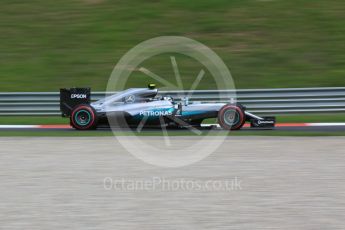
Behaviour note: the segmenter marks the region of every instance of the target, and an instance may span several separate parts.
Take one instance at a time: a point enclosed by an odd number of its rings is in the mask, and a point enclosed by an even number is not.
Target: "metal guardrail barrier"
[[[334,87],[332,88],[294,88],[272,89],[245,89],[233,91],[225,90],[200,90],[192,92],[186,91],[162,91],[158,94],[162,96],[168,95],[178,100],[186,96],[190,96],[190,101],[219,102],[230,102],[231,98],[237,98],[237,101],[245,105],[248,111],[260,114],[298,113],[302,113],[345,112],[345,87]],[[13,92],[11,93],[0,93],[0,116],[19,115],[60,115],[59,100],[59,92],[53,92],[18,93]],[[92,100],[97,100],[105,96],[105,92],[92,92]]]

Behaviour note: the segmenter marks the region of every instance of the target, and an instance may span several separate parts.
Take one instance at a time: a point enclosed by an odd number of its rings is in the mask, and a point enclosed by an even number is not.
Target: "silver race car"
[[[245,107],[237,103],[219,103],[197,102],[189,102],[188,97],[181,101],[176,101],[172,98],[168,96],[157,97],[158,91],[153,84],[149,84],[148,88],[132,88],[104,98],[95,102],[91,103],[91,96],[90,88],[82,88],[60,89],[60,107],[63,117],[69,117],[71,126],[78,130],[84,130],[95,129],[101,126],[106,126],[143,127],[173,127],[178,128],[191,127],[201,127],[203,120],[210,118],[216,118],[220,127],[226,130],[238,130],[242,128],[246,121],[251,122],[251,127],[262,128],[273,128],[275,125],[275,117],[261,117],[245,111]]]

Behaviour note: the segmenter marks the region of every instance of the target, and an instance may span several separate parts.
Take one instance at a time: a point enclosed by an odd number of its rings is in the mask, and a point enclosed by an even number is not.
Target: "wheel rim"
[[[225,111],[223,116],[225,124],[229,126],[233,126],[237,124],[240,120],[240,115],[238,111],[233,109],[228,109],[230,110]]]
[[[76,122],[79,126],[86,126],[90,124],[91,120],[91,115],[89,111],[85,110],[81,110],[79,111],[75,114],[74,118]]]

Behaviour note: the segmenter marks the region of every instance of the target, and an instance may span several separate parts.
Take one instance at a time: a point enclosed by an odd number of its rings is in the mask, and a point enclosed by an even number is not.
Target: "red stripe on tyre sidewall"
[[[229,108],[235,109],[238,113],[239,111],[240,117],[240,121],[238,125],[234,127],[230,127],[230,131],[232,129],[237,129],[244,121],[244,116],[243,116],[244,114],[242,110],[237,106],[230,105],[226,105],[220,110],[219,114],[220,112],[220,118],[221,116],[220,122],[225,126],[229,126],[226,124],[224,125],[223,118],[224,112]]]

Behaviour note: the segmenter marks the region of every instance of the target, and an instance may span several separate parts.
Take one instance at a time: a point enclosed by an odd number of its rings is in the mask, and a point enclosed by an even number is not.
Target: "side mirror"
[[[182,111],[182,104],[180,102],[178,105],[178,110],[181,111]]]

